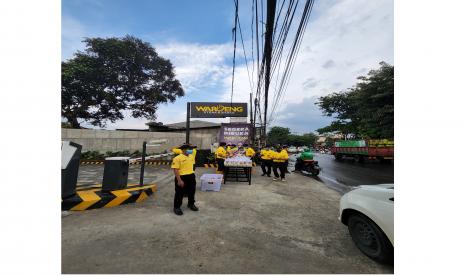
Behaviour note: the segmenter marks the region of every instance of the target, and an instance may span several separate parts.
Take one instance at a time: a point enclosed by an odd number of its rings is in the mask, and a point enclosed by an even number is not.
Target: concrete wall
[[[220,127],[216,128],[212,128],[196,129],[192,129],[190,130],[191,136],[194,135],[201,135],[199,136],[206,135],[212,137],[213,137],[216,139],[219,133],[220,129]],[[175,131],[169,131],[172,133],[185,133],[185,130],[177,130]],[[216,143],[217,141],[215,139],[215,141]]]
[[[70,140],[83,146],[82,151],[98,151],[104,153],[108,151],[122,151],[127,150],[132,152],[136,150],[142,151],[142,141],[147,141],[161,139],[168,139],[167,143],[157,147],[151,147],[146,150],[150,153],[159,152],[164,150],[168,150],[173,147],[185,142],[185,133],[159,132],[125,131],[103,130],[79,129],[68,129],[62,128],[62,140]],[[217,141],[216,132],[214,136],[210,133],[191,133],[190,140],[192,144],[197,145],[199,149],[210,149],[210,144]]]

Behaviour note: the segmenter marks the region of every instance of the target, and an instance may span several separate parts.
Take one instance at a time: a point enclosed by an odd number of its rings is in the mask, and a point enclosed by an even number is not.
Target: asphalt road
[[[313,178],[322,182],[329,187],[341,193],[345,193],[351,190],[352,187],[360,185],[370,185],[388,183],[394,183],[394,164],[384,164],[377,161],[368,161],[363,164],[358,163],[353,160],[347,159],[340,161],[336,161],[333,155],[327,154],[314,153],[314,159],[319,162],[319,164],[322,170],[318,176]],[[298,155],[294,155],[290,157],[289,168],[293,170],[295,160]]]

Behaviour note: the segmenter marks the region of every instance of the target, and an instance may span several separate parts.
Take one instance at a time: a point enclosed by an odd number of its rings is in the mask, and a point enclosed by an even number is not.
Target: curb
[[[101,185],[95,185],[84,187],[78,187],[75,195],[69,198],[62,200],[62,211],[70,210],[71,211],[81,211],[100,208],[106,208],[137,202],[143,201],[151,195],[157,190],[156,184],[139,186],[138,184],[128,184],[128,188],[125,189],[112,191],[104,194],[101,190]]]

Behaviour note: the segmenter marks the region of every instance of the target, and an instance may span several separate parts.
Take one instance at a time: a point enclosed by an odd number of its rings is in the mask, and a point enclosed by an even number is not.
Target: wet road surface
[[[345,193],[351,190],[353,186],[364,185],[370,185],[388,183],[394,183],[394,164],[385,164],[378,161],[368,161],[363,164],[358,163],[350,159],[345,159],[341,161],[336,161],[333,155],[327,154],[314,153],[314,159],[319,162],[319,164],[322,170],[318,176],[314,178],[322,182],[331,188],[341,193]],[[294,162],[298,155],[292,155],[289,160],[289,168],[290,170],[294,168]]]

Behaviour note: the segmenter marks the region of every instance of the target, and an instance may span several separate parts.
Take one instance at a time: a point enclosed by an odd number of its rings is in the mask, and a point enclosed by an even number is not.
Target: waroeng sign
[[[213,118],[236,117],[248,117],[247,110],[247,103],[230,103],[208,102],[191,102],[191,108],[190,117],[195,118]]]

